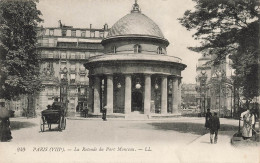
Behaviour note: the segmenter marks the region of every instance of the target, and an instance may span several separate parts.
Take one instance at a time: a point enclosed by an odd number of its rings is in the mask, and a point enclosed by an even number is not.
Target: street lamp
[[[159,103],[158,100],[159,100],[158,97],[158,93],[159,89],[158,80],[156,76],[155,81],[154,89],[155,97],[155,113],[160,113]],[[159,109],[156,109],[157,108]]]
[[[67,92],[67,81],[68,83],[67,76],[67,72],[68,72],[66,67],[64,67],[64,69],[62,71],[61,80],[60,95],[60,101],[63,102],[66,100]]]
[[[141,79],[137,78],[137,82],[135,87],[137,88],[135,89],[140,89],[141,87],[140,80]]]
[[[101,109],[103,109],[104,105],[104,80],[102,80],[101,85],[101,96],[102,98],[101,103]]]
[[[68,101],[67,97],[68,85],[68,80],[67,75],[68,71],[66,67],[64,67],[64,68],[61,73],[62,73],[61,79],[60,92],[60,102],[61,102],[65,103],[66,111],[67,113],[68,103],[67,105]]]
[[[118,90],[119,89],[121,88],[121,84],[119,82],[117,85]]]

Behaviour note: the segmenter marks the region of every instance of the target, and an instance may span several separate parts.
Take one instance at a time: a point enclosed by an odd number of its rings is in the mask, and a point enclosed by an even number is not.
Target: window
[[[83,53],[80,54],[80,59],[85,59],[85,54]]]
[[[71,36],[74,37],[76,37],[76,30],[72,30],[71,32]]]
[[[66,53],[61,53],[61,57],[62,59],[66,59]]]
[[[71,53],[71,59],[75,59],[75,53]]]
[[[90,37],[95,37],[95,31],[91,31],[90,33]]]
[[[83,95],[85,94],[85,89],[83,87],[80,91],[80,94]]]
[[[52,87],[48,87],[47,90],[47,95],[53,95],[53,88]]]
[[[70,74],[70,83],[75,83],[76,75],[77,74]]]
[[[116,53],[117,51],[117,50],[116,46],[112,46],[111,51],[112,49],[112,53]]]
[[[61,79],[64,79],[64,74],[62,73],[63,74],[59,74],[61,75]]]
[[[54,35],[54,31],[55,30],[51,29],[49,31],[50,36],[53,36]]]
[[[86,37],[86,32],[85,31],[81,31],[81,37]]]
[[[51,52],[48,54],[48,58],[53,58],[53,53]]]
[[[135,46],[134,44],[134,53],[141,53],[142,50],[140,45],[136,44]]]
[[[81,64],[80,67],[80,71],[85,71],[86,70],[83,64]]]
[[[65,62],[61,62],[61,70],[63,70],[66,66],[67,63]]]
[[[102,38],[104,37],[104,32],[99,31],[101,32],[99,32],[99,37]]]
[[[162,54],[162,49],[163,48],[159,47],[157,49],[157,54]]]
[[[44,35],[46,35],[46,29],[43,29],[41,34]]]
[[[85,80],[85,75],[80,75],[80,82],[84,82]]]
[[[76,71],[76,65],[75,64],[71,64],[70,67],[71,72],[72,71]]]
[[[71,89],[69,90],[71,94],[76,94],[77,90],[75,89]]]
[[[68,77],[68,74],[63,72],[61,72],[60,77],[61,77],[61,81],[67,81]]]
[[[67,35],[67,31],[68,30],[64,29],[62,31],[62,36],[66,36]]]

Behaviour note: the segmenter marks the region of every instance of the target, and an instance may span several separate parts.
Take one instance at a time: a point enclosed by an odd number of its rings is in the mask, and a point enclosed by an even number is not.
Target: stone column
[[[161,114],[167,114],[167,76],[162,76],[161,79]]]
[[[113,75],[107,75],[107,93],[106,91],[107,95],[107,112],[108,114],[113,113]]]
[[[179,99],[178,94],[179,94],[178,91],[179,93],[178,86],[178,80],[179,79],[175,78],[172,80],[172,113],[174,114],[178,113],[178,97]]]
[[[131,113],[131,100],[132,102],[131,95],[132,83],[131,79],[132,80],[130,75],[126,75],[125,78],[125,114],[127,114]]]
[[[150,114],[151,104],[151,76],[149,75],[145,75],[145,90],[144,105],[144,114]]]
[[[101,93],[100,90],[100,78],[97,76],[95,76],[94,87],[94,109],[93,107],[94,111],[93,113],[96,114],[100,113],[100,101],[101,103],[100,99],[101,95],[99,94]]]
[[[89,78],[89,93],[87,101],[88,99],[88,108],[90,112],[94,112],[93,109],[93,99],[94,101],[93,96],[93,79],[90,75]]]
[[[182,101],[181,94],[181,89],[182,85],[181,78],[179,78],[178,81],[178,110],[181,106],[181,99]]]

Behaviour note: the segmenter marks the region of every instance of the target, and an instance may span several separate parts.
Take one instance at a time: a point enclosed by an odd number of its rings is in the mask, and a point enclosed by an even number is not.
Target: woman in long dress
[[[8,141],[12,139],[10,127],[10,124],[9,117],[5,117],[7,118],[3,118],[1,119],[0,128],[0,138],[2,142]]]
[[[239,117],[243,120],[242,135],[244,139],[247,139],[252,137],[252,129],[255,122],[255,118],[253,113],[252,115],[252,111],[248,110],[246,111],[242,113],[241,112],[241,117]]]

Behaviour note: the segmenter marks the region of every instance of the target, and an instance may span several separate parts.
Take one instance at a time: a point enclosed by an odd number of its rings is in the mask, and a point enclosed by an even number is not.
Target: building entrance
[[[143,112],[143,96],[141,92],[139,91],[133,91],[132,94],[132,112],[135,111]]]

